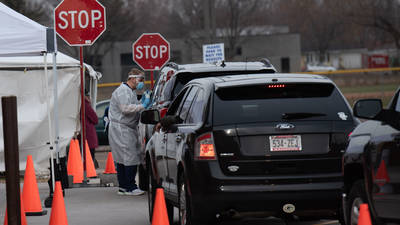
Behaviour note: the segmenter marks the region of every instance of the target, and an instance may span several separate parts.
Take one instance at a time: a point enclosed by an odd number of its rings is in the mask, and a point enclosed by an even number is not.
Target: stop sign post
[[[79,46],[80,54],[80,65],[81,87],[81,145],[84,160],[83,167],[86,172],[86,153],[85,112],[84,87],[83,60],[83,46],[91,46],[106,29],[106,12],[105,7],[96,0],[63,0],[54,10],[54,28],[57,34],[66,42],[71,46]],[[84,176],[84,182],[86,182],[86,173]]]
[[[144,33],[134,42],[132,46],[133,60],[135,62],[145,71],[151,71],[151,88],[153,88],[153,71],[161,69],[170,59],[170,44],[161,34],[157,33]]]

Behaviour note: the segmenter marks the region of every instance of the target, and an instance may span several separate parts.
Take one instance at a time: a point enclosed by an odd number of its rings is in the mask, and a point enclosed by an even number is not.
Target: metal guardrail
[[[366,69],[362,69],[342,70],[329,71],[311,72],[295,72],[293,73],[302,74],[312,74],[323,75],[342,74],[361,73],[373,72],[377,72],[396,71],[400,71],[400,67],[392,67],[390,68],[382,68]],[[120,83],[102,83],[97,85],[98,88],[107,87],[113,87],[118,86],[122,83],[118,82]],[[148,80],[147,80],[143,83],[150,85],[152,81]]]

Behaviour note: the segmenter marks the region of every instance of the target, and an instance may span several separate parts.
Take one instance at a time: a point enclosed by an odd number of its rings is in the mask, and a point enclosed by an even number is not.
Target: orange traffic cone
[[[107,158],[106,165],[105,169],[103,173],[106,174],[114,174],[118,173],[116,171],[114,162],[113,157],[111,152],[109,152]]]
[[[50,217],[49,225],[68,225],[67,215],[66,212],[64,200],[62,191],[61,182],[56,180],[56,184],[53,197],[51,214]]]
[[[76,152],[76,151],[80,151],[76,149],[76,145],[75,143],[76,139],[71,139],[69,149],[68,155],[67,172],[68,175],[74,175],[74,167],[75,169],[76,165],[74,165],[75,161],[74,159]]]
[[[97,177],[97,175],[93,161],[90,151],[89,146],[87,140],[85,142],[86,160],[86,172],[87,177]]]
[[[21,225],[27,225],[27,223],[24,207],[22,197],[21,195],[20,197],[21,219]],[[8,225],[8,222],[7,207],[5,213],[4,225]]]
[[[83,165],[81,156],[80,151],[79,143],[78,140],[73,138],[70,142],[70,146],[68,155],[67,170],[67,174],[73,176],[73,183],[82,183],[83,179]]]
[[[156,196],[154,204],[152,220],[152,225],[169,225],[168,213],[167,212],[165,199],[164,194],[164,190],[161,188],[157,188],[156,191]]]
[[[384,160],[381,160],[381,162],[379,166],[378,170],[374,178],[375,178],[375,180],[379,185],[383,185],[389,182],[390,180],[387,171],[386,165]]]
[[[37,183],[32,157],[31,155],[27,155],[27,160],[24,178],[23,190],[22,195],[22,200],[23,198],[25,212],[27,216],[37,216],[46,215],[48,211],[42,209],[39,193]]]
[[[370,214],[368,208],[368,204],[364,204],[366,203],[362,204],[361,203],[360,208],[358,221],[358,225],[372,225]]]
[[[78,140],[75,140],[75,148],[76,150],[73,156],[73,161],[74,168],[72,169],[73,171],[73,183],[82,183],[84,178],[83,164],[81,154]]]

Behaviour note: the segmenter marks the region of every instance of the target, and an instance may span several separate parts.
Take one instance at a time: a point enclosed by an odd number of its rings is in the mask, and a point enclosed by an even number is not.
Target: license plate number
[[[269,137],[270,145],[270,151],[301,151],[302,149],[301,140],[301,136],[299,135],[282,135],[278,136],[271,136]]]

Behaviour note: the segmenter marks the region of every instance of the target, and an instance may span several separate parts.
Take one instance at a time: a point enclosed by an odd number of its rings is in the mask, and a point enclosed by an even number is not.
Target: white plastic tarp
[[[28,57],[0,57],[0,96],[4,96],[13,95],[17,96],[19,154],[20,160],[20,169],[24,171],[27,155],[32,155],[37,175],[42,174],[48,174],[49,160],[49,127],[47,116],[47,94],[45,86],[44,60],[44,56],[32,56]],[[64,156],[66,147],[73,136],[75,131],[79,131],[80,91],[80,66],[78,61],[59,52],[57,55],[58,89],[59,148],[61,156]],[[2,113],[0,107],[0,171],[5,171],[3,129]],[[48,76],[50,107],[50,111],[53,112],[54,106],[53,98],[54,89],[53,76]],[[48,73],[52,75],[52,55],[48,55],[47,60],[49,69]],[[91,74],[95,74],[94,70]]]
[[[8,7],[2,3],[0,3],[0,19],[1,23],[0,30],[0,55],[8,55],[8,56],[12,54],[17,55],[30,55],[37,55],[43,52],[47,52],[46,31],[46,27],[43,26],[36,22],[31,20],[23,15],[16,12]]]

